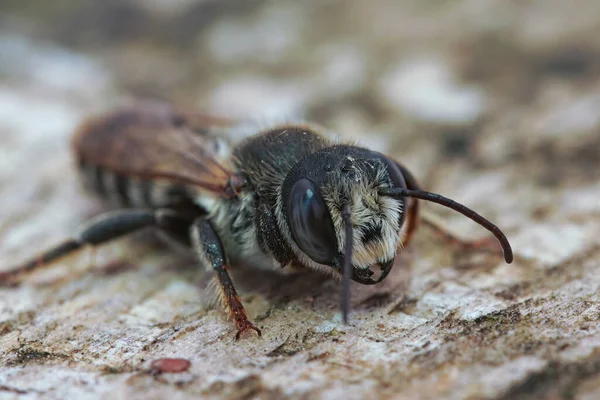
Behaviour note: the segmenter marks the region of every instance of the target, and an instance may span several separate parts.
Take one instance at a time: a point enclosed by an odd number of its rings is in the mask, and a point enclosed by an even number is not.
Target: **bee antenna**
[[[342,211],[342,215],[345,225],[345,245],[343,273],[342,288],[342,311],[344,324],[347,324],[350,305],[350,280],[352,272],[352,258],[353,236],[353,225],[352,225],[350,208],[349,204],[345,204]]]
[[[480,225],[492,233],[498,240],[502,247],[505,261],[510,264],[513,260],[513,254],[511,246],[508,240],[502,231],[498,227],[488,220],[474,211],[463,205],[453,200],[437,194],[420,190],[412,190],[400,188],[383,188],[378,191],[379,195],[395,198],[409,197],[436,203],[452,209],[462,214]]]

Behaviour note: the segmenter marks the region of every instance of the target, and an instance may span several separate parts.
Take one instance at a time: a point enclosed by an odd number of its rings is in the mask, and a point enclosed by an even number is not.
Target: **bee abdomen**
[[[84,160],[80,159],[78,164],[83,186],[86,190],[99,196],[111,205],[120,207],[153,208],[160,208],[175,203],[183,196],[185,196],[185,188],[171,184],[163,183],[149,179],[143,179],[120,173],[99,165],[87,164]]]

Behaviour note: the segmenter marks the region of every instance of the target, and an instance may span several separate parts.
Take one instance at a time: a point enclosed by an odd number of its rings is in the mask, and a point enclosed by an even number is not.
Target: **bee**
[[[31,260],[0,274],[0,282],[18,284],[27,275],[83,248],[97,246],[145,228],[154,228],[193,251],[200,265],[215,272],[220,298],[237,330],[236,339],[245,331],[254,330],[259,336],[262,332],[250,321],[231,279],[229,270],[231,265],[300,265],[342,277],[342,313],[344,322],[348,321],[351,280],[368,286],[384,280],[391,271],[398,249],[408,245],[419,222],[419,201],[434,202],[457,211],[489,230],[501,244],[506,263],[513,261],[511,245],[499,228],[469,208],[443,196],[422,190],[413,176],[403,165],[382,153],[332,140],[318,126],[306,123],[283,123],[252,131],[252,135],[234,145],[226,137],[243,126],[234,121],[184,110],[162,103],[145,103],[87,120],[74,134],[72,142],[75,158],[83,183],[88,189],[120,206],[93,219],[71,238]]]

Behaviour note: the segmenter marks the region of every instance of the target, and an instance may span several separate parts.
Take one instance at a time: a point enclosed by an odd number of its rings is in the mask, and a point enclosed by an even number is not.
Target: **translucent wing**
[[[105,168],[124,175],[149,179],[165,179],[173,183],[189,185],[220,195],[231,196],[231,182],[237,180],[227,158],[227,141],[215,135],[216,131],[234,125],[235,121],[206,115],[175,108],[167,103],[145,103],[134,107],[117,111],[99,118],[88,120],[75,135],[73,143],[78,158],[85,163]]]

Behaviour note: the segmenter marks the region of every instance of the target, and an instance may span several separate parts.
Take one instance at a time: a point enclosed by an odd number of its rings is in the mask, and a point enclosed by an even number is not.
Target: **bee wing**
[[[146,103],[133,108],[123,109],[101,117],[87,121],[75,135],[73,143],[80,162],[106,168],[118,173],[145,179],[165,179],[173,183],[189,185],[220,195],[230,195],[227,190],[234,173],[227,156],[228,144],[226,140],[218,136],[218,131],[234,125],[235,121],[206,115],[175,108],[165,103]]]

